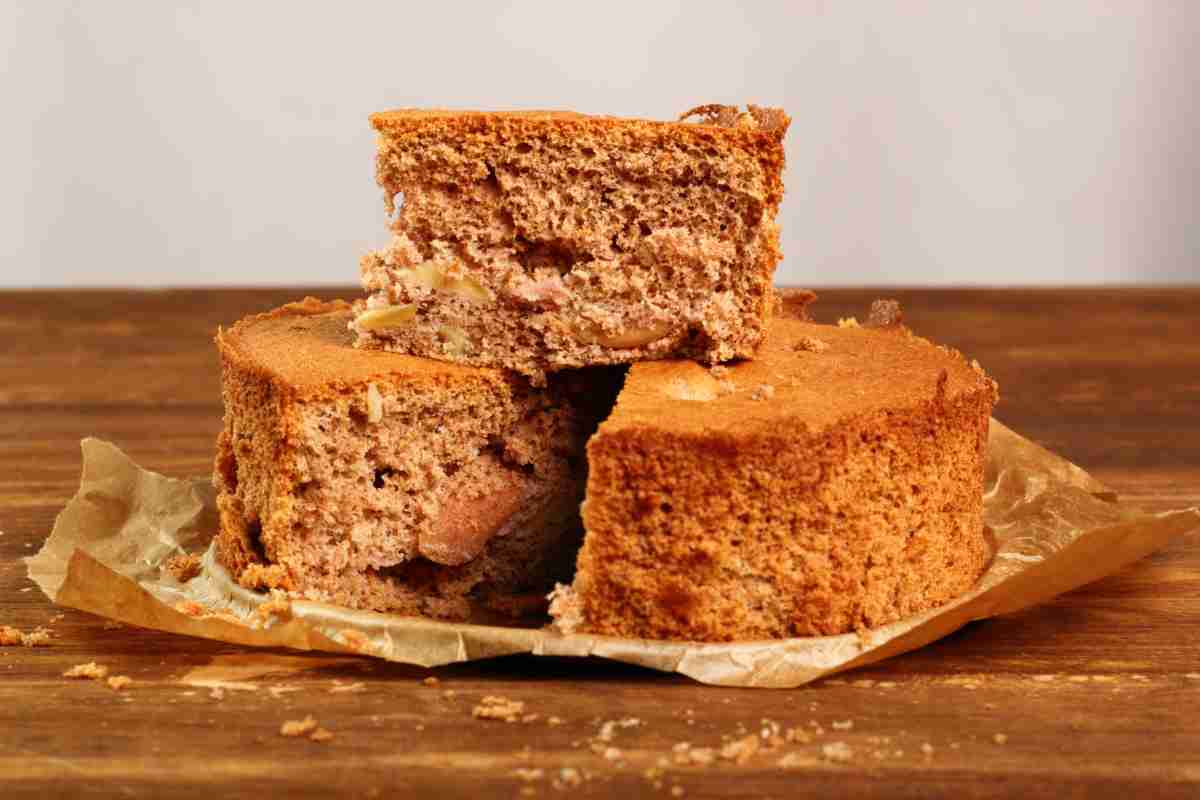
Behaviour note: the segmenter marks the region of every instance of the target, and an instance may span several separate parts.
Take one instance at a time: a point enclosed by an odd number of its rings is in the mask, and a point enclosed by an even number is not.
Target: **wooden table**
[[[221,413],[212,333],[217,325],[299,296],[297,291],[69,291],[0,294],[0,625],[52,628],[51,647],[0,647],[0,796],[263,797],[344,795],[358,797],[758,796],[983,797],[1200,796],[1200,536],[1191,535],[1118,574],[1032,610],[975,624],[919,652],[795,691],[728,690],[611,663],[518,657],[430,671],[358,658],[257,651],[132,628],[112,629],[91,615],[51,606],[27,580],[21,557],[34,553],[78,483],[80,437],[94,435],[114,441],[147,467],[176,476],[208,473]],[[978,358],[1001,384],[1000,420],[1082,465],[1138,507],[1158,511],[1200,503],[1200,289],[1175,290],[825,291],[816,311],[821,320],[861,312],[879,294],[900,298],[913,328]],[[745,760],[676,766],[674,744],[719,748],[727,738],[760,731],[766,720],[808,731],[811,743],[794,742]],[[487,694],[522,700],[539,721],[513,724],[472,720],[472,708]],[[135,679],[126,691],[60,677],[68,667],[91,660]],[[335,735],[328,743],[280,736],[281,723],[310,714]],[[641,723],[599,738],[601,722],[627,718]],[[852,753],[845,763],[826,758],[825,746],[843,742]],[[197,687],[207,677],[247,684],[243,690]]]

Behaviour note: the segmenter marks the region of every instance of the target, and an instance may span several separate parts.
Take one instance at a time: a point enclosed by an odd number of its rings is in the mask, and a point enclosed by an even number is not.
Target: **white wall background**
[[[1200,3],[1188,0],[1009,2],[688,2],[684,0],[418,3],[110,2],[6,2],[0,10],[0,286],[353,283],[359,253],[386,240],[381,195],[373,182],[371,111],[402,105],[499,108],[542,107],[664,118],[700,102],[757,102],[790,110],[788,195],[781,214],[787,255],[778,280],[809,285],[869,283],[1062,283],[1200,281]]]

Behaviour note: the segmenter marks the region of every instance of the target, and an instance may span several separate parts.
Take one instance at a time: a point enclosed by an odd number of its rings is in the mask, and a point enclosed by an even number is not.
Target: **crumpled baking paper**
[[[918,648],[976,620],[1029,607],[1111,573],[1157,549],[1173,536],[1200,529],[1200,508],[1147,515],[1118,504],[1115,495],[1081,469],[992,420],[989,436],[985,488],[985,520],[994,535],[995,551],[989,567],[971,591],[942,607],[866,632],[834,636],[715,644],[629,639],[583,634],[564,635],[553,630],[456,623],[353,610],[302,600],[285,601],[239,587],[214,560],[209,541],[217,526],[214,491],[208,478],[174,479],[141,469],[116,446],[93,438],[82,441],[83,469],[79,491],[60,514],[42,550],[27,560],[29,575],[54,602],[139,626],[245,645],[361,654],[401,662],[430,666],[521,653],[550,656],[593,656],[683,674],[710,685],[789,688]],[[203,551],[201,574],[181,584],[165,566],[169,557]]]

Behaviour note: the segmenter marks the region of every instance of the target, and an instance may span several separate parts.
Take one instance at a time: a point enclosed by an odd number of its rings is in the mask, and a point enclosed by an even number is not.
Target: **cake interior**
[[[626,128],[584,118],[556,117],[537,125],[527,117],[480,117],[480,123],[422,118],[423,122],[376,120],[381,133],[378,176],[390,204],[397,197],[392,245],[362,259],[362,282],[369,294],[356,323],[360,344],[481,365],[498,364],[529,374],[587,364],[617,363],[676,355],[713,362],[751,355],[760,342],[771,299],[771,278],[779,253],[775,212],[782,190],[777,173],[783,162],[779,141],[787,124],[776,117],[736,134],[706,125],[643,123]]]
[[[582,446],[594,428],[595,381],[579,375],[539,390],[501,373],[444,366],[424,375],[404,370],[418,360],[393,355],[398,373],[349,347],[348,310],[320,315],[300,314],[262,320],[238,333],[226,344],[257,363],[279,364],[278,345],[292,348],[282,374],[261,374],[232,358],[225,377],[226,426],[219,439],[216,478],[222,510],[221,559],[245,585],[291,589],[307,598],[350,606],[455,619],[469,618],[477,608],[509,607],[522,592],[541,593],[549,581],[569,577],[580,536],[578,514],[586,473]],[[373,380],[330,382],[324,372],[353,376],[355,357],[380,373]]]

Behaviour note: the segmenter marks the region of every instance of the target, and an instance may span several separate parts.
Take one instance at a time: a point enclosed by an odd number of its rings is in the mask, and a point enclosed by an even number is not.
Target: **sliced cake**
[[[717,362],[754,355],[762,340],[771,309],[771,278],[780,255],[775,217],[782,196],[783,144],[789,118],[777,109],[705,106],[674,122],[587,116],[564,112],[474,112],[402,110],[376,114],[370,119],[378,133],[377,177],[395,217],[392,245],[362,260],[362,282],[370,297],[356,305],[355,327],[359,347],[390,350],[478,366],[506,367],[536,377],[562,368],[678,357]]]
[[[819,325],[793,315],[778,316],[755,360],[711,368],[687,361],[657,361],[632,366],[615,409],[588,444],[589,476],[583,518],[587,530],[573,587],[557,590],[551,610],[561,628],[618,636],[705,641],[725,641],[833,634],[875,627],[943,603],[970,588],[991,557],[982,517],[984,447],[997,386],[976,365],[907,331],[887,303],[875,306],[870,324]]]
[[[611,402],[619,376],[604,370],[577,372],[537,389],[516,374],[353,348],[348,304],[306,300],[245,320],[218,334],[226,414],[215,469],[221,525],[217,541],[218,559],[244,586],[285,589],[301,597],[353,607],[465,620],[475,612],[521,610],[524,596],[545,592],[555,579],[569,579],[579,542],[578,508],[585,482],[584,443]]]

